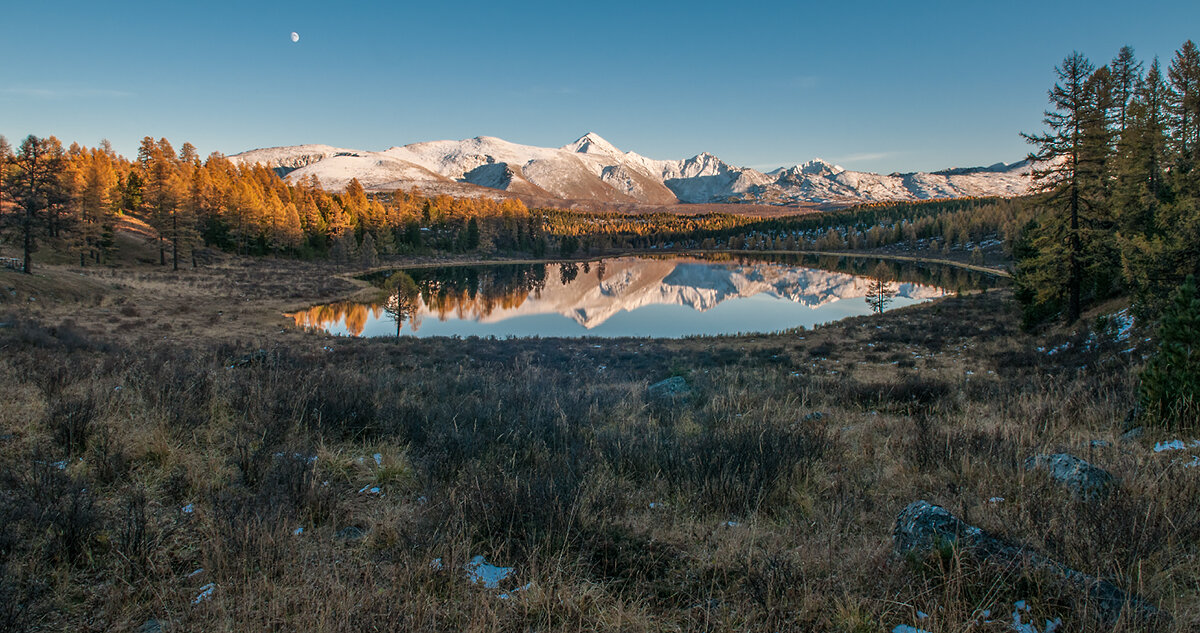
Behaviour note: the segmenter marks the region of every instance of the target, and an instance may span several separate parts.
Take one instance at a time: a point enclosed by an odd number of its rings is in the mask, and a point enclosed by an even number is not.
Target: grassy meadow
[[[1014,614],[1042,633],[1058,617],[1065,631],[1111,631],[1080,592],[1037,569],[992,565],[952,550],[903,557],[893,554],[892,531],[898,512],[918,498],[942,505],[970,523],[1137,594],[1171,615],[1155,624],[1122,619],[1114,630],[1192,631],[1200,626],[1200,472],[1187,451],[1153,451],[1156,442],[1191,437],[1154,430],[1123,439],[1149,332],[1122,341],[1098,316],[1119,311],[1119,303],[1101,307],[1077,329],[1023,333],[1009,289],[995,289],[779,335],[658,340],[345,339],[295,330],[282,312],[368,291],[365,285],[324,264],[222,256],[200,268],[174,274],[143,263],[84,270],[49,264],[32,277],[0,271],[0,630],[27,631],[890,631],[902,624],[932,632],[1013,630]],[[1027,456],[1068,451],[1114,473],[1118,489],[1104,501],[1080,502],[1043,473],[1023,470]],[[466,568],[477,558],[513,570],[494,587],[470,581]],[[676,375],[687,380],[686,396],[656,396],[647,386]]]

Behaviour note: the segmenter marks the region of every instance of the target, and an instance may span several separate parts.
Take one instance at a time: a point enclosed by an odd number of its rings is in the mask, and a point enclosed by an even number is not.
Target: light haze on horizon
[[[4,11],[6,60],[0,64],[0,132],[14,144],[30,133],[93,146],[106,137],[122,155],[133,156],[143,135],[192,142],[204,156],[214,151],[232,154],[259,147],[316,143],[367,150],[432,140],[495,136],[520,144],[559,147],[593,131],[623,150],[658,159],[681,159],[707,151],[732,164],[767,170],[820,157],[852,169],[877,172],[920,171],[1021,160],[1030,150],[1017,133],[1039,131],[1055,64],[1077,49],[1098,65],[1106,63],[1127,43],[1147,65],[1156,54],[1165,67],[1184,40],[1200,38],[1200,2],[1157,2],[1151,10],[1113,2],[1063,2],[1048,14],[1045,2],[975,3],[862,1],[849,9],[835,3],[678,3],[438,3],[374,6],[297,1],[289,3],[12,2]],[[1070,25],[1053,20],[1071,14]]]

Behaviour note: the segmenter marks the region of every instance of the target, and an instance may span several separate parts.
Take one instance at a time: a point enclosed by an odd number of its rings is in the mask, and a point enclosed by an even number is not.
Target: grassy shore
[[[1034,569],[994,568],[952,551],[911,558],[893,555],[891,533],[897,513],[917,498],[940,504],[974,524],[1134,592],[1172,614],[1162,630],[1188,632],[1200,625],[1200,468],[1186,468],[1186,451],[1153,452],[1159,433],[1122,441],[1143,349],[1100,330],[1022,334],[1008,290],[994,290],[779,335],[658,340],[342,339],[287,328],[283,311],[370,290],[325,265],[222,257],[208,267],[174,274],[145,264],[88,271],[50,265],[33,277],[0,272],[0,630],[136,631],[151,619],[165,630],[889,631],[902,623],[928,631],[1009,631],[1018,600],[1024,622],[1061,618],[1069,631],[1113,630],[1095,619],[1087,599]],[[1021,468],[1031,454],[1071,452],[1115,474],[1118,490],[1103,502],[1081,503],[1047,477]],[[513,570],[495,589],[471,582],[464,569],[476,557]],[[670,376],[683,376],[691,392],[683,398],[655,397],[646,387]],[[1144,625],[1122,621],[1116,630],[1140,630]]]

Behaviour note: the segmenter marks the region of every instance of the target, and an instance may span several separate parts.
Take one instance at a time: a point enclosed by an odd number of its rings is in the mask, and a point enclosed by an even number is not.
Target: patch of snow
[[[910,625],[900,624],[892,629],[892,633],[930,633],[930,632]]]
[[[988,500],[989,503],[997,504],[1005,501],[1004,497],[995,496],[997,497],[993,497]]]
[[[294,536],[298,536],[302,534],[303,534],[304,530],[303,526],[295,528],[292,533]]]
[[[441,557],[435,559],[430,563],[430,567],[434,569],[439,571],[444,568],[443,562]]]
[[[523,592],[529,590],[533,586],[533,582],[531,581],[524,585],[515,589],[510,592],[501,593],[498,597],[505,600],[509,599],[519,592]]]
[[[1156,444],[1153,450],[1156,453],[1172,450],[1184,450],[1189,447],[1200,447],[1200,440],[1193,440],[1189,443],[1186,443],[1182,440],[1177,439],[1168,441],[1155,443]]]
[[[200,589],[199,594],[192,600],[192,604],[195,605],[211,598],[214,592],[216,587],[215,583],[209,583]]]
[[[181,508],[181,512],[186,514],[190,514],[194,512],[194,505],[189,503]]]
[[[380,453],[376,453],[372,455],[373,459],[374,460],[377,467],[382,466],[382,456]]]
[[[191,578],[196,576],[204,572],[204,568],[197,568],[186,576],[186,578]]]
[[[377,495],[381,493],[381,488],[378,486],[373,486],[369,484],[368,485],[359,490],[359,494],[366,494]]]
[[[469,580],[474,583],[481,584],[490,589],[495,589],[499,587],[499,583],[513,573],[514,569],[510,567],[501,567],[489,564],[482,555],[477,555],[468,563],[464,566]]]

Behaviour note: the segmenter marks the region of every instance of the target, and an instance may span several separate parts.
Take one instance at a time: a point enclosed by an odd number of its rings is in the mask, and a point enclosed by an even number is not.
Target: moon
[[[298,42],[300,38],[299,34],[296,32],[291,32],[290,37],[292,42]]]

